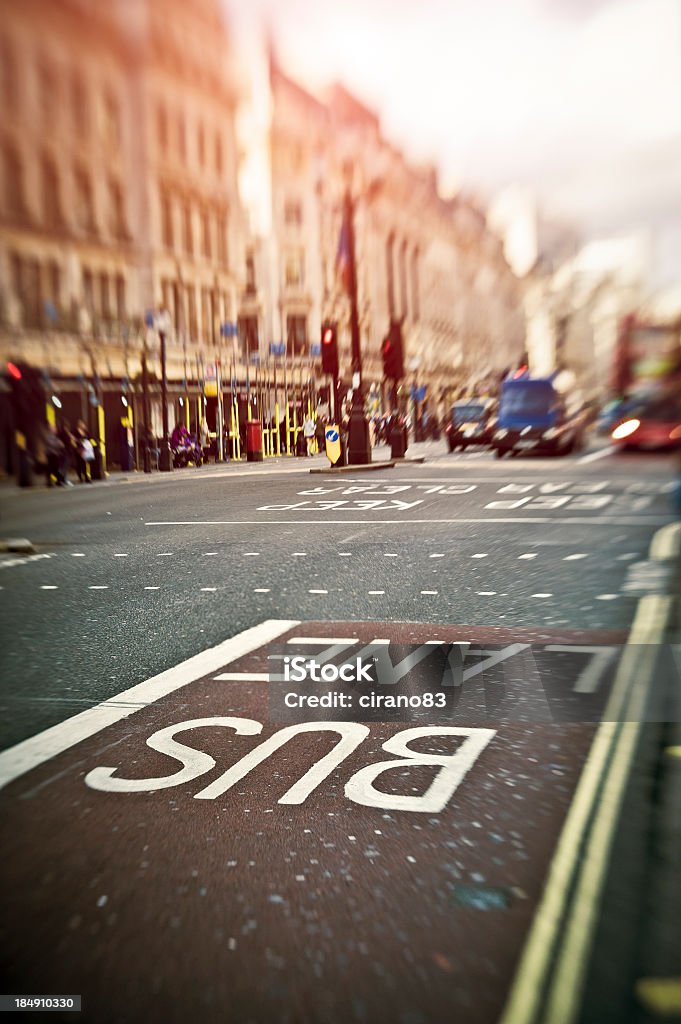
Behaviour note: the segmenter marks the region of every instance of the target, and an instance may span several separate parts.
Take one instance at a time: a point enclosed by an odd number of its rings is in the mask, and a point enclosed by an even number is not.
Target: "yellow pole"
[[[105,431],[105,416],[103,407],[100,403],[97,408],[98,442],[101,454],[102,466],[102,473],[106,475],[106,454]]]
[[[280,418],[279,404],[275,401],[275,429],[276,433],[275,438],[276,452],[277,456],[281,456]]]
[[[190,418],[190,404],[189,397],[185,395],[184,399],[185,421],[185,426],[189,432],[191,419]],[[197,427],[198,429],[198,422]]]
[[[46,403],[46,419],[49,426],[56,429],[56,411],[53,403],[50,401]]]

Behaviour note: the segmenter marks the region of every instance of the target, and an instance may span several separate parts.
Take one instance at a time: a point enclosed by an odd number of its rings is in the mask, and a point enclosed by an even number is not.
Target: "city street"
[[[86,1020],[391,1021],[410,1023],[558,1020],[550,1014],[550,985],[543,1010],[518,994],[519,958],[530,938],[556,847],[575,832],[575,794],[597,762],[598,720],[607,701],[617,700],[616,665],[641,596],[631,579],[657,531],[673,522],[668,501],[673,464],[665,457],[592,452],[558,459],[495,460],[485,451],[448,456],[443,443],[420,446],[428,460],[369,473],[311,474],[325,459],[207,468],[52,491],[3,488],[1,535],[29,537],[37,554],[0,556],[3,645],[2,741],[5,991],[80,993]],[[302,712],[286,734],[268,699],[269,644],[331,659],[373,643],[463,645],[464,686],[453,718],[426,712],[398,721]],[[591,955],[588,942],[577,956],[585,981]],[[555,923],[541,938],[548,952],[559,939]],[[575,706],[561,718],[566,693]],[[384,763],[396,754],[398,773]]]

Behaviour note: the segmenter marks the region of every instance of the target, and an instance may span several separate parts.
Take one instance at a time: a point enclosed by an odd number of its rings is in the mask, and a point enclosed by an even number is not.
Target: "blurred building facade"
[[[25,0],[4,6],[0,37],[0,86],[4,115],[0,133],[0,359],[39,367],[71,423],[81,417],[101,431],[98,409],[103,409],[109,461],[116,461],[122,419],[142,424],[141,371],[144,354],[151,377],[151,429],[160,435],[158,314],[165,310],[170,416],[195,427],[204,415],[216,426],[216,400],[206,400],[205,380],[221,364],[226,404],[233,403],[241,420],[250,414],[272,419],[276,402],[289,404],[281,384],[291,385],[300,410],[321,388],[319,349],[322,322],[337,323],[343,382],[351,381],[349,300],[336,271],[344,192],[353,199],[359,311],[365,386],[376,412],[386,403],[379,348],[393,318],[401,321],[405,347],[402,408],[406,408],[415,386],[437,412],[455,389],[494,381],[524,350],[523,291],[481,209],[466,198],[442,199],[433,167],[415,167],[383,137],[378,116],[339,85],[320,98],[302,88],[267,55],[270,120],[267,140],[271,218],[266,234],[252,232],[240,197],[239,174],[243,156],[237,137],[237,113],[249,86],[237,77],[233,46],[218,0],[140,0],[99,4],[86,0]],[[11,439],[5,429],[1,463],[8,465]]]
[[[519,358],[525,343],[523,287],[505,259],[502,243],[488,226],[483,212],[468,198],[444,199],[439,194],[435,168],[414,166],[383,137],[378,116],[341,86],[332,87],[323,98],[313,96],[288,76],[270,54],[271,123],[270,140],[272,231],[262,248],[262,295],[260,329],[270,339],[286,343],[287,353],[305,360],[318,347],[323,321],[338,324],[342,378],[351,380],[349,300],[336,272],[344,193],[349,190],[353,200],[359,313],[365,385],[377,396],[382,388],[381,344],[392,318],[401,321],[405,349],[405,394],[415,385],[437,405],[453,389],[498,379],[499,373]]]
[[[0,245],[0,348],[3,360],[24,361],[45,370],[71,419],[89,417],[96,397],[106,409],[107,433],[113,439],[120,420],[122,394],[139,375],[142,351],[147,349],[152,370],[158,373],[158,334],[148,326],[150,311],[169,310],[168,375],[176,383],[200,376],[199,362],[220,346],[220,322],[236,318],[238,297],[236,266],[242,267],[242,221],[237,188],[237,154],[233,122],[239,93],[229,74],[229,42],[217,1],[143,0],[128,4],[94,4],[86,0],[30,0],[4,6],[0,37],[0,85],[2,89]]]

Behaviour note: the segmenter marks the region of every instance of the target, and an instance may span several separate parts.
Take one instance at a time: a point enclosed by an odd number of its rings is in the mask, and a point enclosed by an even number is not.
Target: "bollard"
[[[262,428],[261,423],[257,420],[252,420],[247,423],[246,441],[247,461],[263,461],[263,449]]]
[[[393,426],[390,433],[391,459],[404,458],[408,445],[407,429],[405,424],[397,422]]]

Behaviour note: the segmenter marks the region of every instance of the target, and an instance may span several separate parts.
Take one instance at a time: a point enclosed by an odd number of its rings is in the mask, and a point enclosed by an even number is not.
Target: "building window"
[[[221,136],[217,133],[215,140],[215,165],[217,173],[221,175],[223,171],[224,162],[223,159],[223,145]]]
[[[399,252],[400,292],[401,290],[401,313],[403,318],[408,317],[408,301],[407,268],[407,244],[405,240],[400,247]]]
[[[114,180],[110,180],[109,185],[109,215],[110,231],[113,238],[120,240],[124,240],[127,236],[127,230],[122,190],[120,184]]]
[[[115,96],[111,90],[107,90],[104,96],[104,134],[105,144],[113,149],[120,145],[120,110],[118,102]]]
[[[419,251],[416,247],[412,253],[411,266],[412,288],[412,308],[413,320],[417,321],[419,318]]]
[[[245,269],[246,273],[246,293],[251,295],[256,293],[256,283],[255,260],[253,252],[248,252],[246,256],[246,265]]]
[[[15,54],[9,39],[5,38],[0,45],[0,85],[4,102],[10,110],[15,109],[18,104],[18,85],[17,64]]]
[[[203,124],[199,123],[197,131],[197,143],[198,161],[201,168],[203,168],[205,164],[205,132]]]
[[[94,312],[94,286],[93,275],[91,271],[86,269],[83,273],[83,299],[85,307],[91,312]]]
[[[307,320],[306,316],[296,315],[288,315],[286,320],[287,330],[287,351],[289,355],[307,355],[308,351],[307,332]]]
[[[284,273],[286,287],[302,287],[304,282],[304,254],[302,250],[289,250],[285,256]]]
[[[208,288],[201,289],[202,311],[202,322],[204,339],[209,342],[213,342],[217,340],[215,337],[215,302],[213,292]]]
[[[13,219],[23,219],[26,214],[26,210],[24,188],[23,169],[21,158],[14,147],[9,146],[4,149],[4,192],[5,208],[9,216]]]
[[[302,204],[297,200],[290,199],[285,202],[284,211],[284,218],[286,226],[298,226],[302,225]]]
[[[48,293],[47,297],[53,304],[56,310],[60,307],[61,301],[61,271],[58,263],[54,261],[50,261],[47,266],[47,289]]]
[[[166,153],[168,146],[168,116],[164,103],[159,103],[157,109],[157,134],[159,147],[162,153]]]
[[[248,359],[252,355],[259,353],[259,341],[258,320],[256,316],[240,316],[237,327],[239,342]]]
[[[180,112],[177,119],[177,128],[178,150],[179,155],[182,162],[185,163],[187,158],[187,143],[186,124],[184,114]]]
[[[124,276],[118,273],[115,280],[116,300],[116,310],[117,318],[121,321],[126,320],[126,286]]]
[[[217,256],[220,263],[225,266],[228,264],[228,239],[227,235],[228,227],[228,220],[225,212],[219,212],[217,215]]]
[[[107,273],[101,273],[99,278],[100,298],[99,308],[104,318],[109,318],[111,314],[109,280]]]
[[[201,213],[201,251],[203,256],[207,258],[211,258],[210,217],[207,209],[203,209]]]
[[[59,104],[58,87],[57,77],[52,63],[45,59],[40,65],[38,73],[40,105],[44,121],[52,128]]]
[[[165,248],[169,249],[173,249],[173,237],[172,208],[170,198],[167,192],[163,191],[161,195],[161,229],[162,243]]]
[[[186,254],[192,256],[194,252],[192,216],[191,204],[187,201],[183,206],[182,220],[183,224],[183,247]]]
[[[48,228],[57,229],[61,227],[63,222],[59,181],[56,167],[52,158],[46,155],[42,163],[42,178],[43,210],[44,222]]]
[[[392,318],[395,314],[394,274],[394,262],[393,258],[394,248],[394,236],[390,235],[387,240],[386,247],[386,274],[388,315]]]
[[[195,340],[198,336],[197,306],[196,301],[196,291],[194,285],[187,286],[187,305],[189,328],[190,337]]]
[[[80,73],[76,72],[72,77],[70,90],[71,94],[71,103],[72,119],[76,134],[82,138],[88,137],[89,129],[89,107],[87,91],[84,81]]]
[[[86,171],[82,167],[75,170],[75,192],[76,198],[75,207],[76,225],[82,231],[91,233],[94,229],[94,215],[92,191],[90,180]]]

